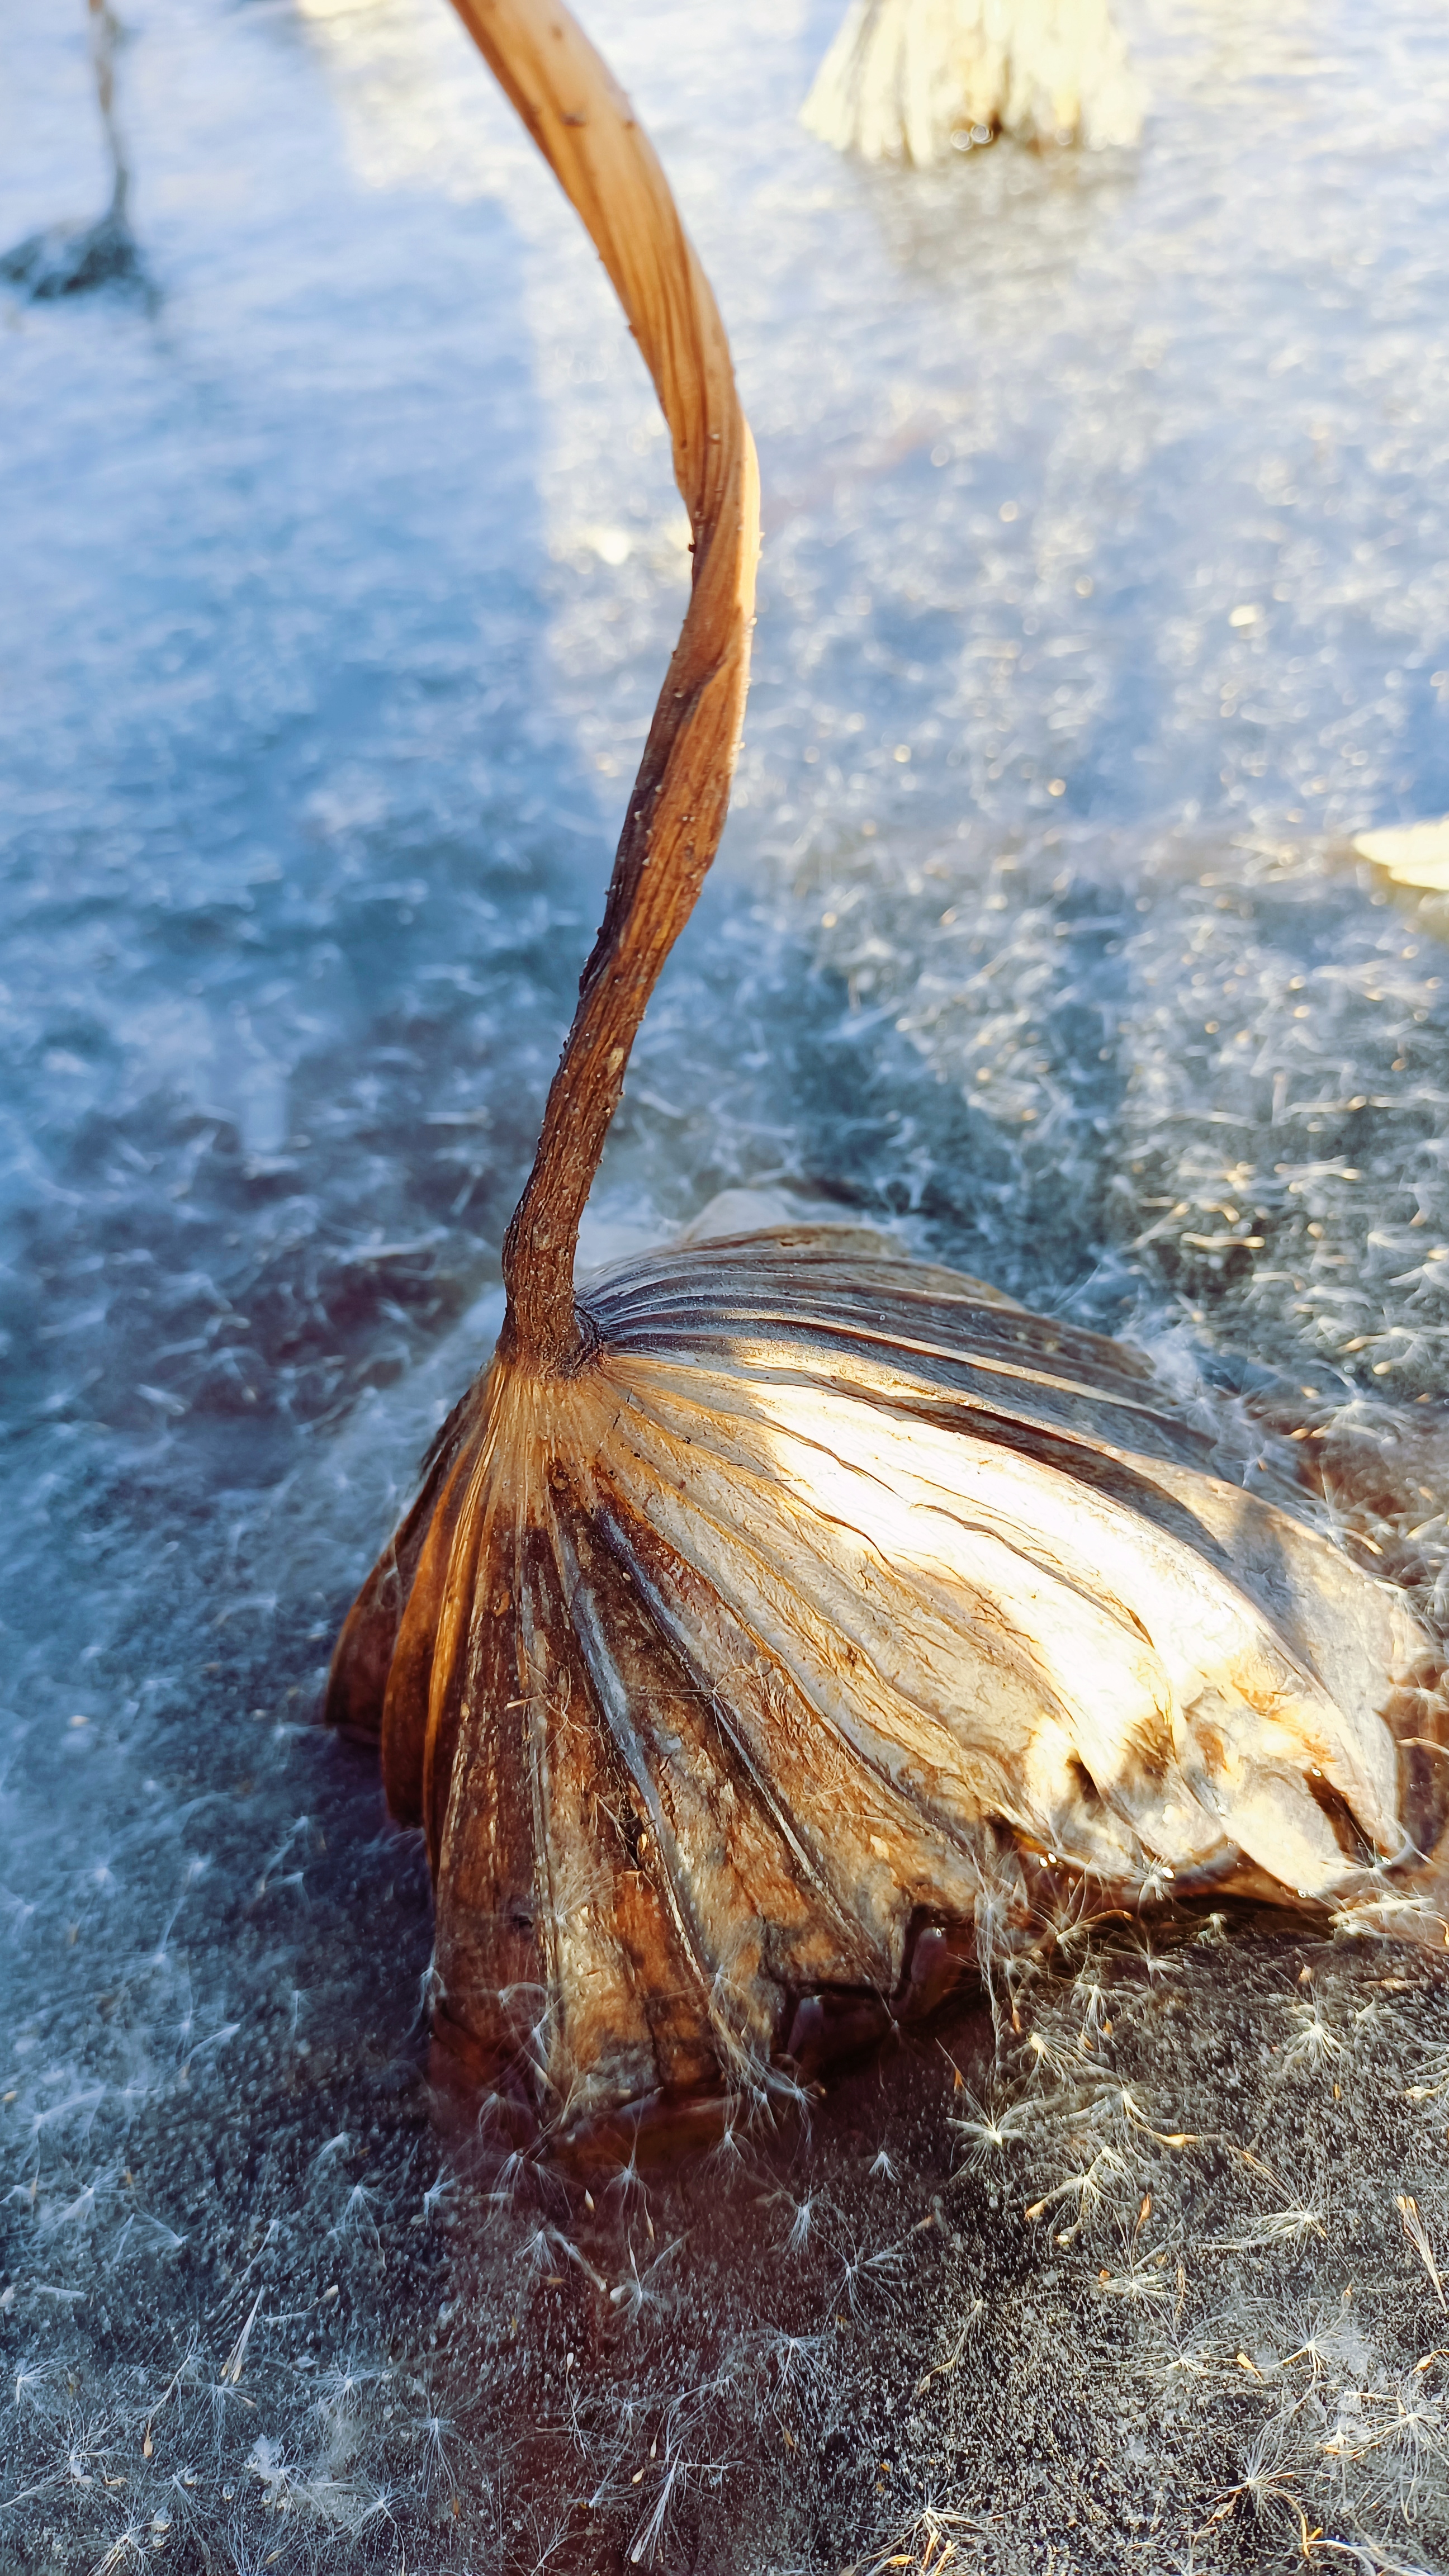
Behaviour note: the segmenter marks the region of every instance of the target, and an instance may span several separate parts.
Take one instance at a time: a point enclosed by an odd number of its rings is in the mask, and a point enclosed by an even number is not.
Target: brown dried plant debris
[[[804,2106],[823,2067],[934,2011],[962,1976],[980,1973],[998,2018],[1019,2026],[1012,1962],[1048,1920],[1202,1894],[1434,1914],[1430,1862],[1449,1812],[1441,1657],[1408,1603],[1289,1510],[1230,1485],[1140,1353],[1022,1311],[981,1282],[915,1262],[869,1229],[793,1224],[690,1241],[573,1291],[577,1230],[646,1001],[717,847],[744,708],[758,522],[754,456],[715,303],[631,107],[564,9],[544,0],[458,0],[459,11],[595,240],[656,385],[694,535],[694,588],[630,803],[604,914],[503,1259],[508,1309],[494,1360],[444,1426],[417,1501],[356,1601],[333,1660],[328,1716],[378,1742],[393,1815],[425,1830],[437,1901],[433,1998],[440,2067],[513,2130],[592,2152],[733,2136],[767,2104]]]

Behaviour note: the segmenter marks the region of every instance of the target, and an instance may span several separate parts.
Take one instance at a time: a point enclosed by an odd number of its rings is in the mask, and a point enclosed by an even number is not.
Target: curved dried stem
[[[655,712],[619,844],[601,928],[581,980],[580,1003],[550,1092],[534,1167],[505,1238],[503,1265],[509,1312],[500,1346],[514,1363],[543,1378],[569,1373],[588,1348],[572,1297],[577,1227],[622,1090],[626,1062],[652,988],[696,900],[723,828],[745,701],[758,539],[758,481],[753,442],[739,402],[722,320],[650,143],[606,66],[558,0],[455,0],[459,14],[587,227],[628,317],[672,433],[675,478],[693,527],[694,576],[689,610]]]

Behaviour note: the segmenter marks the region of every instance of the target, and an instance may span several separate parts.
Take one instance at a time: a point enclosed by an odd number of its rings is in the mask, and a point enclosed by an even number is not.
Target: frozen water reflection
[[[7,1553],[4,1699],[5,2251],[17,2564],[240,2566],[342,2546],[353,2563],[535,2563],[556,2498],[595,2488],[610,2544],[660,2546],[743,2435],[709,2432],[709,2331],[668,2386],[581,2337],[573,2291],[645,2334],[689,2273],[618,2199],[618,2240],[584,2240],[578,2211],[479,2216],[439,2167],[416,2082],[429,1908],[417,1853],[385,1832],[369,1767],[309,1727],[329,1640],[429,1432],[497,1328],[497,1243],[522,1174],[687,571],[660,423],[591,254],[441,6],[135,0],[117,71],[154,303],[5,304],[3,1178]],[[1413,1576],[1432,1590],[1443,1554],[1449,948],[1348,853],[1353,830],[1449,809],[1449,36],[1429,11],[1144,0],[1127,27],[1156,104],[1139,157],[1040,161],[1004,147],[932,178],[849,168],[793,123],[835,3],[600,6],[590,22],[650,121],[722,299],[762,452],[768,521],[756,674],[737,808],[717,875],[645,1031],[592,1219],[600,1257],[680,1223],[721,1186],[770,1182],[896,1217],[912,1239],[1026,1297],[1175,1349],[1189,1401],[1241,1383],[1244,1353],[1374,1442],[1414,1432]],[[700,2522],[708,2564],[837,2563],[877,2527],[890,2387],[945,2365],[934,2289],[914,2290],[809,2468],[776,2475],[831,2381],[808,2340],[895,2279],[951,2150],[915,2109],[888,2141],[901,2198],[871,2237],[844,2129],[834,2215],[807,2230],[819,2276],[699,2274],[742,2302],[743,2417],[774,2428],[749,2517]],[[11,12],[0,240],[88,211],[105,192],[80,14]],[[1030,2411],[998,2432],[1011,2536],[1065,2527]],[[510,2385],[523,2412],[585,2428],[567,2476],[557,2446],[486,2459]],[[992,2287],[987,2354],[1059,2299],[1018,2265]],[[1092,2545],[1112,2557],[1155,2473],[1127,2466]],[[1449,2207],[1442,2157],[1409,2186],[1442,2243]],[[1409,2027],[1373,2061],[1386,2099],[1413,2052]]]

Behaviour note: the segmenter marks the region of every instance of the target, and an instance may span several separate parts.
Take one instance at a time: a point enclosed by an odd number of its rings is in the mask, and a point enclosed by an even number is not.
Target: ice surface
[[[1443,2565],[1449,2542],[1440,2278],[1449,2249],[1442,2007],[1413,1951],[1248,1931],[1157,1958],[1120,1924],[998,1994],[1002,2041],[968,2012],[942,2055],[858,2074],[823,2104],[808,2142],[754,2140],[694,2179],[501,2199],[441,2159],[419,2077],[430,1915],[422,1858],[385,1826],[370,1763],[311,1726],[329,1642],[428,1436],[497,1330],[497,1262],[688,571],[653,400],[587,244],[442,5],[132,0],[117,82],[152,306],[104,295],[2,311],[4,943],[0,974],[6,1561],[0,1936],[7,2456],[0,2562],[20,2567],[833,2568],[842,2564],[1299,2566],[1319,2527],[1370,2565]],[[1353,855],[1352,835],[1449,810],[1449,28],[1415,0],[1141,0],[1122,20],[1155,102],[1140,156],[1050,159],[1000,147],[931,178],[850,167],[795,125],[834,0],[598,0],[589,22],[649,119],[724,307],[762,454],[767,525],[754,696],[726,850],[646,1027],[589,1223],[602,1260],[747,1187],[874,1215],[1015,1294],[1151,1340],[1250,1471],[1244,1394],[1292,1386],[1392,1571],[1442,1591],[1449,1288],[1449,954],[1440,920]],[[0,242],[94,214],[107,190],[81,12],[5,7]]]

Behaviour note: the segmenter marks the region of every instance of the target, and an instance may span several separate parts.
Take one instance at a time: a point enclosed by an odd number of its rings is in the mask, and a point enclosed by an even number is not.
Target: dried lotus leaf
[[[1405,1604],[1286,1512],[1223,1482],[1140,1353],[1034,1314],[868,1229],[715,1210],[713,1230],[574,1287],[578,1227],[640,1016],[718,843],[744,701],[757,533],[755,464],[717,311],[633,112],[557,0],[457,0],[460,12],[594,236],[656,380],[695,537],[692,599],[650,734],[533,1170],[503,1246],[507,1312],[495,1357],[438,1435],[418,1499],[358,1596],[332,1662],[330,1719],[378,1742],[391,1812],[425,1831],[436,1896],[435,2032],[443,2062],[558,2135],[599,2134],[645,2107],[690,2135],[711,2096],[793,2088],[825,2058],[937,2003],[953,1979],[1065,1889],[1137,1906],[1174,1891],[1370,1904],[1422,1929],[1445,1819],[1445,1713],[1438,1648]]]
[[[1105,1900],[1138,1905],[1164,1889],[1341,1899],[1405,1862],[1404,1763],[1381,1707],[1433,1649],[1403,1604],[1301,1523],[1184,1462],[1199,1440],[1160,1406],[1144,1363],[1117,1345],[978,1300],[950,1272],[921,1270],[876,1239],[799,1229],[654,1254],[594,1284],[585,1301],[591,1353],[574,1375],[540,1385],[498,1359],[469,1398],[432,1475],[432,1525],[408,1578],[391,1555],[365,1596],[375,1629],[340,1658],[334,1687],[364,1723],[359,1677],[383,1666],[386,1623],[398,1639],[383,1703],[373,1706],[393,1812],[426,1826],[437,1891],[441,2030],[473,2081],[513,2092],[565,2128],[702,2088],[790,2082],[789,2043],[808,1998],[872,2001],[882,2021],[907,2005],[921,1927],[953,1927],[959,1966],[1007,1838],[1062,1879],[1089,1877]]]

